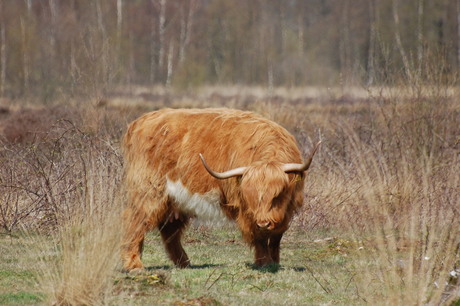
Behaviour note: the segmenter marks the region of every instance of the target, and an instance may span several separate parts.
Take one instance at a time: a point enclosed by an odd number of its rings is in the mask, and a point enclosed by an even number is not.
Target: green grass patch
[[[17,305],[34,304],[38,303],[43,300],[43,295],[28,292],[20,291],[22,292],[12,293],[8,293],[0,294],[0,304],[3,305]]]
[[[26,244],[22,237],[16,237],[0,236],[0,245],[2,245],[0,253],[2,260],[0,260],[0,305],[19,305],[36,304],[43,300],[43,296],[36,287],[36,275],[32,269],[34,262],[29,262],[29,253],[24,251],[25,246]]]

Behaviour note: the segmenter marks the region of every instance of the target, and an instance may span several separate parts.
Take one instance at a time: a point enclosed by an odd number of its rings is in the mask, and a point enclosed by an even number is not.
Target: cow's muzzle
[[[276,225],[272,222],[268,221],[261,221],[257,222],[257,225],[259,229],[264,230],[273,230],[275,226]]]

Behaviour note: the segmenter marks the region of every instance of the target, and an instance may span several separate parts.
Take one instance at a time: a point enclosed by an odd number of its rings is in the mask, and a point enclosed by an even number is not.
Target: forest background
[[[457,73],[460,66],[460,0],[288,0],[249,1],[201,0],[115,0],[67,1],[53,0],[0,0],[0,96],[13,97],[34,96],[46,101],[55,99],[58,94],[74,95],[88,94],[104,96],[116,85],[171,85],[182,89],[208,84],[230,84],[259,85],[271,88],[279,86],[308,86],[392,85],[402,80],[431,80],[430,62],[442,74],[445,81]]]

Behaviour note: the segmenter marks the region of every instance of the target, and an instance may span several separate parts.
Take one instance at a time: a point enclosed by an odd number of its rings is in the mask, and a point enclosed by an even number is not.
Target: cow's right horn
[[[318,148],[321,143],[321,141],[319,141],[311,152],[304,164],[298,164],[294,163],[290,164],[284,164],[283,167],[284,172],[302,172],[306,171],[310,167],[313,157],[315,154]]]
[[[226,179],[237,176],[241,176],[247,168],[248,167],[241,167],[233,169],[223,172],[218,172],[214,171],[209,167],[204,158],[202,154],[200,153],[199,155],[204,166],[208,172],[209,174],[218,179]]]

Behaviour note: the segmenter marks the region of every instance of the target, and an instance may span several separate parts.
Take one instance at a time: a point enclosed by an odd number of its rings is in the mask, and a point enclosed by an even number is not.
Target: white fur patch
[[[167,179],[166,189],[168,194],[176,203],[179,210],[187,215],[196,217],[201,221],[217,223],[228,220],[220,207],[220,196],[219,191],[215,189],[203,194],[193,194],[184,186],[180,180],[175,182],[171,181]]]

